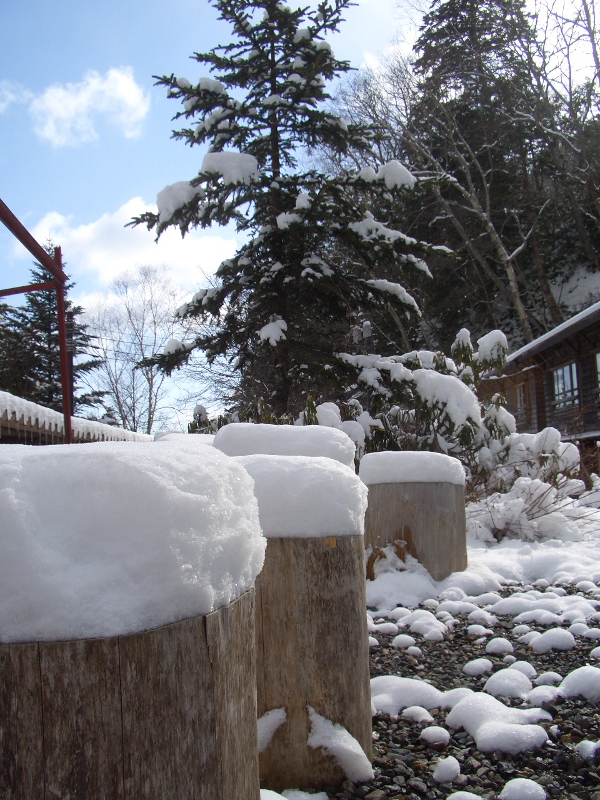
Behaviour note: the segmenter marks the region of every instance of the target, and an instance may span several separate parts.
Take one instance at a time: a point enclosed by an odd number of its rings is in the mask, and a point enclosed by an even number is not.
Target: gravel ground
[[[352,800],[357,797],[369,800],[396,800],[401,797],[416,800],[446,798],[458,790],[468,791],[487,800],[496,800],[506,782],[514,778],[528,778],[542,784],[549,798],[563,800],[600,800],[600,749],[593,761],[585,761],[574,751],[574,745],[585,739],[600,741],[600,709],[581,698],[560,699],[542,707],[553,716],[552,722],[540,722],[550,734],[550,741],[543,747],[515,756],[499,752],[485,753],[478,751],[471,736],[462,730],[452,731],[449,746],[435,749],[420,740],[420,731],[429,724],[445,726],[446,710],[430,710],[435,722],[417,723],[379,713],[373,719],[374,759],[375,779],[368,784],[356,785],[348,781],[339,789],[327,791],[328,797],[337,800]],[[494,672],[507,666],[502,657],[485,653],[486,641],[478,642],[467,634],[467,617],[460,616],[454,630],[448,632],[443,642],[429,642],[415,636],[423,655],[416,658],[390,646],[394,635],[375,634],[381,646],[371,649],[371,677],[391,674],[426,680],[442,691],[465,685],[479,692],[490,674],[472,678],[462,673],[463,664],[475,658],[485,657],[494,663]],[[517,639],[512,617],[501,617],[493,627],[495,636],[503,636],[513,643],[515,658],[531,662],[538,672],[556,671],[564,677],[571,671],[590,662],[588,654],[599,642],[591,643],[577,636],[574,650],[536,654]],[[438,757],[454,756],[460,764],[461,773],[453,783],[438,784],[431,775]],[[501,698],[504,703],[520,707],[521,700]],[[546,631],[544,627],[530,623],[531,630]],[[522,587],[510,587],[514,591]]]

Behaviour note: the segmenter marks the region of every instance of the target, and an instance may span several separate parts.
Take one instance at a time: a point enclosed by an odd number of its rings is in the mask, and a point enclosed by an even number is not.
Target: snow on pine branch
[[[241,184],[248,185],[260,179],[257,159],[253,156],[246,153],[224,152],[213,152],[205,155],[202,164],[201,173],[220,176],[226,185],[234,185]]]
[[[267,341],[274,347],[279,341],[287,339],[284,332],[287,330],[287,324],[282,318],[271,322],[264,326],[258,331],[258,335],[261,341]]]
[[[396,297],[403,303],[412,307],[417,314],[421,317],[421,312],[416,301],[404,288],[401,284],[381,279],[375,280],[368,280],[367,284],[383,292],[386,292]]]

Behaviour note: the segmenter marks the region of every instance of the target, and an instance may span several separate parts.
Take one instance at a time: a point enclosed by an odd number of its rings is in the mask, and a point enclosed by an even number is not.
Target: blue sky
[[[102,0],[8,0],[0,4],[0,197],[42,243],[50,235],[62,248],[68,271],[78,285],[72,296],[87,306],[106,291],[112,278],[141,264],[166,264],[176,282],[185,289],[194,290],[235,248],[234,231],[219,229],[197,232],[183,240],[172,230],[156,246],[149,232],[123,228],[131,216],[151,206],[164,186],[196,175],[204,152],[171,140],[171,118],[178,107],[166,98],[164,89],[153,86],[152,74],[171,74],[199,77],[199,66],[188,56],[229,40],[229,26],[221,21],[207,0]],[[399,30],[399,15],[394,0],[362,0],[346,13],[347,23],[331,42],[337,55],[357,66],[385,51]],[[31,258],[0,223],[0,287],[16,286],[28,281]]]

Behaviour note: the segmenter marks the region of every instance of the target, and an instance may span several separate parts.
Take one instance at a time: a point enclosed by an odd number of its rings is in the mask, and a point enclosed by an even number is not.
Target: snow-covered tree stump
[[[277,791],[292,787],[306,790],[341,784],[345,779],[368,780],[371,776],[372,739],[362,525],[367,491],[351,469],[327,458],[314,458],[256,455],[239,458],[254,479],[261,526],[268,540],[265,563],[256,583],[257,690],[261,786]]]
[[[48,797],[99,798],[106,800],[135,800],[174,797],[178,800],[259,799],[254,650],[254,590],[249,591],[228,606],[210,614],[138,634],[91,640],[0,645],[0,796],[5,800]]]
[[[263,563],[266,542],[261,532],[253,483],[246,471],[232,459],[190,436],[184,441],[82,444],[75,447],[4,448],[0,462],[0,493],[3,497],[0,550],[0,796],[4,800],[37,800],[57,798],[84,800],[259,800],[256,693],[254,581]]]
[[[454,571],[464,570],[467,566],[464,488],[464,470],[458,460],[441,454],[422,452],[383,452],[368,454],[362,458],[359,477],[368,485],[368,507],[365,519],[365,545],[370,552],[367,564],[367,578],[374,579],[374,564],[386,546],[392,546],[399,557],[404,560],[407,553],[423,564],[435,580],[442,580]]]

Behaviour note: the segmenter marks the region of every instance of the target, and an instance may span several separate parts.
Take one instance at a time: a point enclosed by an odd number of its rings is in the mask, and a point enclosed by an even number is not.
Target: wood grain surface
[[[368,506],[365,518],[365,546],[374,550],[367,565],[367,578],[374,579],[373,569],[375,560],[380,557],[382,548],[393,544],[399,557],[404,559],[405,553],[409,553],[425,566],[435,580],[440,581],[453,572],[466,569],[467,563],[464,487],[444,482],[434,483],[390,483],[369,485]]]
[[[134,635],[92,640],[30,644],[0,645],[0,800],[213,800],[259,800],[254,639],[254,591],[213,613]]]
[[[288,719],[276,732],[268,747],[260,756],[261,787],[279,791],[291,787],[307,790],[342,784],[346,777],[332,757],[307,746],[310,725],[307,706],[312,706],[318,714],[344,726],[359,742],[370,760],[372,756],[372,740],[364,568],[364,542],[362,536],[344,536],[321,539],[269,538],[264,567],[256,584],[257,690],[259,718],[271,709],[285,707]]]

